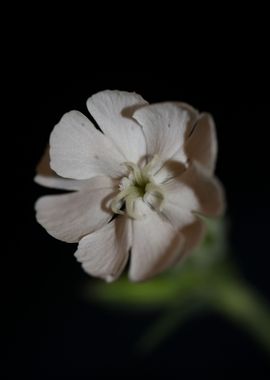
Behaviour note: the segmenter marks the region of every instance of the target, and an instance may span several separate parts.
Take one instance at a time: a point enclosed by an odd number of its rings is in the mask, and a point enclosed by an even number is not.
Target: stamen
[[[140,186],[144,184],[145,180],[144,175],[143,177],[143,172],[139,169],[137,165],[131,162],[125,162],[125,164],[127,167],[132,169],[134,176],[135,182]]]
[[[120,209],[122,205],[119,208],[119,204],[129,193],[129,188],[127,188],[123,190],[112,200],[111,204],[111,208],[114,213],[119,214],[123,214],[125,213],[121,210]]]
[[[126,197],[126,209],[127,213],[131,218],[135,219],[139,219],[141,217],[134,211],[135,203],[135,202],[137,198],[131,195],[130,195]]]
[[[158,155],[154,155],[152,159],[143,169],[143,171],[142,169],[143,174],[149,175],[149,171],[151,171],[158,161],[159,159]]]
[[[159,209],[161,212],[164,205],[165,197],[164,191],[159,187],[159,186],[152,182],[148,183],[145,189],[146,193],[152,193],[156,195],[161,201],[160,202]]]
[[[140,198],[146,201],[147,199],[147,195],[151,194],[158,199],[158,207],[161,212],[164,204],[165,199],[165,195],[163,189],[155,183],[154,178],[154,173],[152,173],[153,169],[156,164],[158,160],[158,156],[156,154],[149,163],[142,169],[137,165],[132,162],[127,162],[123,163],[131,170],[129,177],[123,177],[119,185],[120,191],[118,195],[112,200],[111,207],[112,211],[116,214],[124,214],[124,210],[120,210],[125,203],[125,211],[130,218],[137,219],[142,217],[135,212],[135,202]]]

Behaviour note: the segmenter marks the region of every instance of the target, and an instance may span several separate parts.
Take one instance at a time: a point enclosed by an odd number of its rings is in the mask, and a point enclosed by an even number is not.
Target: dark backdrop
[[[230,239],[233,249],[235,261],[245,277],[270,301],[269,264],[269,178],[268,161],[269,98],[267,94],[267,77],[261,78],[257,72],[247,77],[237,73],[228,80],[220,73],[198,77],[193,74],[176,72],[166,75],[161,72],[96,72],[81,80],[76,80],[72,73],[62,80],[35,75],[24,77],[13,84],[13,113],[18,116],[15,122],[11,113],[10,126],[11,136],[3,150],[8,149],[9,153],[7,160],[12,176],[7,189],[12,198],[11,219],[8,224],[11,237],[4,255],[7,261],[3,268],[5,284],[3,289],[7,303],[4,309],[8,319],[4,325],[4,370],[9,374],[26,375],[30,378],[46,378],[54,375],[95,378],[99,375],[116,376],[136,374],[173,375],[175,379],[188,375],[214,373],[218,376],[223,371],[261,371],[265,374],[269,371],[268,358],[248,335],[223,318],[213,314],[191,320],[164,343],[162,347],[146,358],[135,356],[131,350],[138,334],[151,324],[155,314],[126,313],[119,311],[110,312],[104,308],[85,301],[80,294],[86,276],[72,255],[76,246],[62,243],[50,237],[35,221],[33,206],[36,198],[48,192],[32,182],[37,163],[47,142],[51,130],[65,112],[75,108],[87,114],[85,102],[90,95],[102,89],[117,89],[137,92],[150,102],[170,100],[180,100],[191,104],[200,110],[212,113],[216,122],[219,142],[219,152],[217,174],[225,186],[228,206],[227,213],[231,221]]]

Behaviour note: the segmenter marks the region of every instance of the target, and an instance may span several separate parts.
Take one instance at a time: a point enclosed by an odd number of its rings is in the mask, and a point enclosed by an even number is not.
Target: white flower
[[[91,121],[78,111],[67,112],[55,127],[50,136],[50,160],[51,171],[45,164],[46,156],[39,166],[39,172],[35,178],[36,182],[48,187],[75,191],[60,195],[51,195],[40,198],[36,204],[37,220],[52,236],[66,242],[80,242],[75,255],[87,273],[111,281],[115,280],[122,272],[130,256],[129,278],[133,281],[141,281],[161,272],[188,254],[203,239],[204,227],[199,215],[216,216],[222,212],[223,206],[222,187],[213,175],[217,151],[217,144],[213,119],[208,113],[200,114],[188,104],[170,102],[149,105],[139,94],[116,91],[102,91],[89,98],[87,102],[88,110],[102,131],[97,130]]]

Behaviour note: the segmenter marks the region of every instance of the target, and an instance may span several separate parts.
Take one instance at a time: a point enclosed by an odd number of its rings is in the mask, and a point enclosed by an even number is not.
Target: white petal
[[[219,181],[215,177],[211,176],[207,170],[197,162],[193,162],[185,172],[180,176],[174,179],[176,187],[177,188],[176,183],[183,184],[187,186],[192,189],[195,195],[198,200],[198,207],[192,209],[207,216],[216,216],[221,215],[224,211],[225,204],[224,197],[223,188]]]
[[[85,235],[99,228],[111,219],[112,213],[108,204],[110,197],[115,196],[115,191],[114,184],[110,178],[106,177],[97,177],[89,180],[87,186],[83,187],[80,191],[71,194],[46,196],[39,199],[35,205],[37,213],[36,217],[39,223],[54,237],[60,240],[68,242],[77,242]]]
[[[211,173],[213,173],[215,167],[217,152],[217,140],[216,135],[215,124],[213,119],[210,114],[205,113],[200,116],[192,133],[188,139],[185,146],[185,150],[187,155],[191,160],[195,160],[199,162],[207,168],[208,168]]]
[[[173,264],[174,265],[180,262],[182,263],[202,241],[205,235],[206,229],[206,227],[202,220],[198,218],[196,218],[195,222],[189,225],[184,227],[181,231],[181,235],[182,234],[184,239],[184,243],[178,255],[177,255]]]
[[[195,222],[189,225],[182,229],[182,233],[185,238],[185,243],[182,250],[180,259],[181,258],[182,258],[190,253],[200,244],[203,239],[205,235],[206,229],[205,223],[200,219],[197,218]]]
[[[91,275],[105,279],[109,282],[114,281],[122,272],[128,260],[128,253],[130,246],[130,220],[123,216],[118,216],[114,220],[104,226],[100,229],[84,237],[79,244],[78,249],[75,253],[76,258],[81,262],[84,270]]]
[[[146,138],[147,148],[147,153],[150,155],[158,155],[162,163],[172,158],[183,146],[189,120],[190,119],[187,110],[180,108],[176,103],[161,103],[159,104],[155,104],[143,107],[136,110],[133,116],[141,125]],[[186,157],[183,150],[181,150],[177,157],[182,162],[186,162]]]
[[[169,161],[166,161],[159,171],[155,175],[155,179],[158,183],[162,183],[181,174],[186,168],[184,164],[182,164],[186,162],[186,155],[182,145],[170,159]],[[179,102],[172,102],[182,111],[180,112],[186,111],[188,114],[188,120],[186,128],[186,131],[184,135],[184,140],[186,140],[194,128],[199,116],[199,112],[191,106],[185,103]]]
[[[193,222],[197,219],[193,212],[199,209],[199,201],[195,193],[192,188],[188,186],[184,183],[180,181],[181,177],[180,176],[162,185],[162,190],[164,191],[165,197],[164,205],[162,211],[162,212],[168,219],[175,228],[180,229],[187,225],[191,224]]]
[[[145,218],[132,221],[133,225],[133,235],[131,259],[131,263],[129,273],[130,280],[135,281],[140,281],[145,280],[159,273],[167,268],[174,263],[184,243],[184,239],[182,234],[175,230],[170,223],[160,217],[157,212],[153,211],[146,205],[141,202],[140,207],[140,212],[146,214]]]
[[[171,159],[167,161],[163,164],[163,165],[158,171],[158,172],[154,174],[154,179],[157,184],[162,184],[182,174],[186,169],[186,165],[178,161],[178,159]]]
[[[65,179],[58,176],[49,176],[35,175],[34,180],[37,184],[50,188],[64,190],[78,190],[82,187],[85,182],[84,180],[77,180]]]
[[[188,104],[183,102],[172,102],[175,104],[182,110],[186,111],[187,112],[189,116],[189,120],[187,126],[185,137],[187,138],[189,136],[195,125],[199,116],[199,112],[195,108]]]
[[[146,155],[146,142],[141,128],[131,117],[136,108],[147,103],[141,96],[135,93],[131,93],[122,91],[113,91],[107,90],[98,93],[89,98],[87,102],[87,106],[89,111],[107,137],[111,139],[120,152],[125,156],[126,161],[130,161],[137,163],[141,157]]]
[[[88,179],[95,176],[102,175],[107,175],[113,177],[121,176],[124,172],[124,168],[121,164],[124,160],[123,156],[118,151],[110,140],[94,127],[93,125],[84,115],[77,111],[72,111],[65,114],[60,121],[55,127],[50,136],[50,156],[51,160],[50,167],[58,174],[64,177],[76,179]]]
[[[57,175],[50,167],[49,145],[45,150],[43,155],[36,168],[37,174],[33,180],[38,184],[47,187],[56,189],[69,190],[79,190],[83,185],[85,181],[74,180],[63,178]]]

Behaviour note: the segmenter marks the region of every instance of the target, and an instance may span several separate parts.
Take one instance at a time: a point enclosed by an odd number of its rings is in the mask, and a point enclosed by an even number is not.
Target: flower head
[[[199,215],[216,216],[223,212],[223,194],[221,185],[213,175],[217,151],[217,144],[213,119],[208,113],[199,114],[193,107],[183,103],[169,102],[149,105],[139,94],[116,91],[102,91],[89,98],[87,102],[88,109],[101,131],[96,128],[91,121],[78,111],[72,111],[65,114],[54,128],[50,137],[50,169],[47,164],[48,152],[40,163],[35,181],[40,184],[48,187],[73,191],[62,195],[51,195],[40,198],[36,204],[37,220],[52,236],[63,241],[79,243],[75,256],[87,273],[113,282],[122,272],[130,256],[129,278],[133,281],[141,281],[158,274],[187,255],[201,240],[204,234],[204,225]]]

